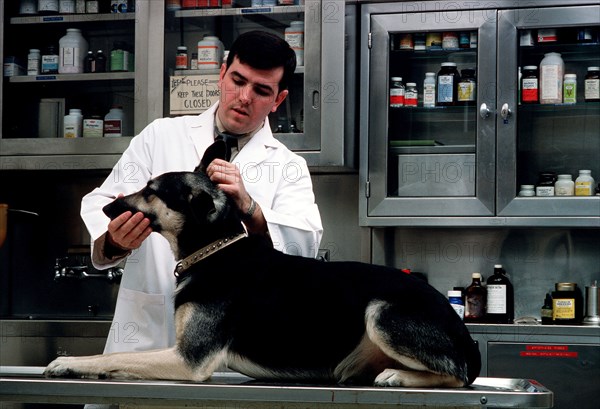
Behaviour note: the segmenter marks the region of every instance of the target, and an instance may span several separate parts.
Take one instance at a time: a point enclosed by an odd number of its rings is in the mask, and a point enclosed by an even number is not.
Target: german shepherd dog
[[[328,262],[284,254],[274,249],[266,238],[247,234],[239,215],[227,197],[206,177],[205,168],[214,157],[222,157],[222,147],[216,143],[208,149],[200,165],[192,172],[167,173],[152,179],[142,191],[117,199],[102,209],[111,220],[125,211],[142,212],[150,219],[152,229],[167,239],[177,260],[175,304],[176,345],[172,348],[143,352],[120,353],[83,357],[61,357],[51,362],[44,372],[48,377],[69,377],[206,381],[217,368],[224,366],[258,380],[412,387],[461,387],[472,383],[479,373],[481,364],[480,352],[465,326],[444,296],[424,281],[395,269],[356,262]]]

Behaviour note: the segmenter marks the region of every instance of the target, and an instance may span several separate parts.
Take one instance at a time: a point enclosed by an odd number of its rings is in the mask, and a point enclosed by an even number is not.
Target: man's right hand
[[[109,244],[125,252],[137,249],[150,234],[152,230],[150,226],[150,220],[144,216],[142,212],[133,213],[129,211],[123,213],[109,223],[106,238]]]

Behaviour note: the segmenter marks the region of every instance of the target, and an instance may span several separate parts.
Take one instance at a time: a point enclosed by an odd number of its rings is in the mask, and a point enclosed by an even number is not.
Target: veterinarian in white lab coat
[[[118,264],[127,258],[124,275],[120,286],[114,318],[105,349],[105,353],[112,352],[155,349],[173,345],[175,340],[173,300],[175,260],[166,240],[158,234],[150,234],[149,222],[142,213],[133,214],[127,212],[110,222],[101,209],[121,194],[126,195],[142,189],[151,178],[170,171],[191,171],[198,165],[207,147],[213,143],[218,129],[238,136],[237,154],[229,163],[217,159],[208,166],[207,173],[235,202],[250,233],[269,234],[276,248],[287,253],[315,258],[322,235],[322,224],[314,196],[311,179],[305,160],[292,152],[273,137],[267,115],[277,109],[287,95],[287,83],[295,68],[295,55],[286,43],[278,37],[262,32],[242,34],[231,48],[228,61],[221,69],[219,85],[221,91],[220,102],[201,115],[159,119],[153,122],[135,137],[104,183],[82,199],[81,215],[92,237],[92,258],[96,268],[107,268]]]

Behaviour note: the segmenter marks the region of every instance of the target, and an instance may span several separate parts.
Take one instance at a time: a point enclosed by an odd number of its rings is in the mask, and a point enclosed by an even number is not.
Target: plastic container
[[[38,0],[38,13],[43,14],[58,14],[59,10],[59,0]]]
[[[520,188],[520,190],[518,194],[519,197],[531,197],[535,196],[535,194],[534,185],[521,185]]]
[[[104,130],[104,137],[119,137],[123,136],[123,131],[125,128],[125,119],[122,107],[114,105],[109,111],[104,118],[103,128]]]
[[[392,83],[390,87],[390,108],[396,108],[403,107],[405,99],[405,87],[402,81],[402,77],[392,77],[391,80]]]
[[[465,306],[462,300],[462,295],[461,291],[453,290],[451,290],[447,292],[447,293],[450,304],[452,307],[456,312],[461,319],[464,319]]]
[[[95,14],[99,13],[99,1],[97,0],[86,0],[85,11],[86,13],[91,14]]]
[[[559,104],[563,102],[563,88],[564,64],[560,53],[551,52],[553,53],[546,53],[540,64],[539,74],[540,76],[540,104]]]
[[[284,36],[286,41],[294,51],[296,55],[297,66],[304,66],[304,21],[291,21],[290,27],[286,27]]]
[[[64,127],[64,138],[77,138],[82,137],[83,125],[83,118],[82,113],[80,109],[70,109],[69,114],[64,117],[63,125]]]
[[[587,73],[585,77],[584,90],[584,98],[586,102],[600,101],[600,67],[596,66],[592,66],[587,68]]]
[[[74,28],[69,28],[66,35],[61,38],[59,42],[59,61],[58,72],[62,74],[65,73],[83,73],[84,60],[88,50],[88,44],[81,34],[81,30]]]
[[[103,137],[103,120],[98,117],[96,118],[88,118],[83,120],[83,138],[96,137]]]
[[[76,11],[75,4],[75,0],[59,0],[59,13],[62,14],[74,14]]]
[[[206,36],[197,44],[198,60],[198,70],[204,70],[219,69],[223,60],[224,46],[217,36]]]
[[[458,87],[458,83],[460,80],[460,76],[457,69],[457,64],[452,62],[445,62],[441,64],[441,70],[438,72],[436,88],[437,86],[437,105],[442,106],[451,106],[456,105],[457,101]]]
[[[423,88],[423,107],[435,107],[436,99],[436,74],[432,72],[426,72],[425,76]]]
[[[29,52],[27,62],[27,75],[39,75],[41,71],[41,54],[39,49],[30,49]]]
[[[555,196],[574,196],[574,189],[575,185],[572,179],[572,175],[568,174],[560,174],[556,183],[555,184]]]
[[[449,50],[454,50],[459,48],[459,37],[457,32],[444,32],[442,36],[442,49]]]
[[[110,53],[110,72],[121,72],[128,71],[130,54],[127,48],[127,44],[121,41],[113,42],[113,47]]]
[[[591,170],[579,170],[579,175],[575,181],[575,196],[593,196],[594,194],[595,183],[594,179],[591,175]]]
[[[577,99],[576,95],[577,95],[577,74],[565,74],[563,82],[563,102],[567,104],[575,104]]]

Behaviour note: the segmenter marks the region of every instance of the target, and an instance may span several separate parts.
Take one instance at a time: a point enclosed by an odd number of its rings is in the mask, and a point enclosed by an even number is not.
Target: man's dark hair
[[[282,78],[278,84],[279,92],[288,88],[288,84],[291,82],[296,66],[296,58],[295,53],[284,39],[276,35],[264,31],[254,30],[240,35],[234,42],[230,49],[227,61],[227,67],[229,68],[233,62],[234,58],[237,57],[241,63],[246,64],[255,69],[271,69],[279,67],[283,67],[284,70]]]

